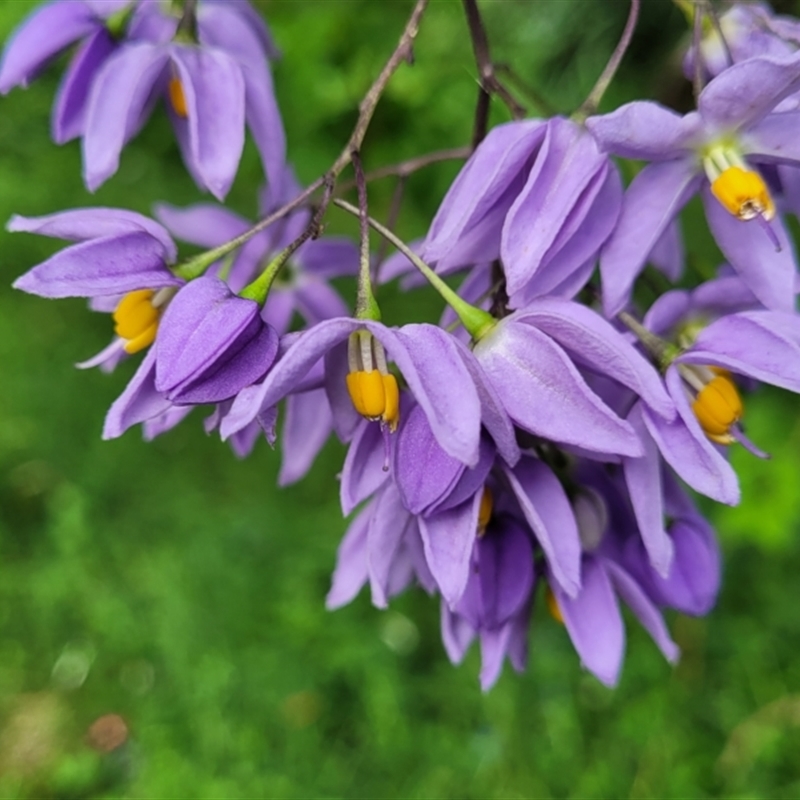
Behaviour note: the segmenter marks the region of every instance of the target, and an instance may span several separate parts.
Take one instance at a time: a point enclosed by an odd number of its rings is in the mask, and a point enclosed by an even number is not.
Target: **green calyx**
[[[269,263],[260,276],[245,287],[239,292],[239,296],[243,298],[253,300],[262,305],[264,304],[274,281],[280,271],[293,253],[295,248],[288,247],[283,250]]]
[[[123,39],[135,5],[131,4],[117,11],[108,17],[105,23],[106,28],[113,39],[118,40]]]

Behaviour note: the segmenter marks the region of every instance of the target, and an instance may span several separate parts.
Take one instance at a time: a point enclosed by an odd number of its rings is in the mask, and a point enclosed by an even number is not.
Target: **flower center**
[[[169,80],[168,89],[169,98],[173,109],[178,116],[185,119],[188,117],[188,110],[186,100],[181,81],[178,77],[174,76]]]
[[[725,209],[740,220],[747,221],[759,217],[768,222],[774,217],[775,207],[766,185],[760,174],[749,167],[737,150],[729,146],[718,146],[713,148],[704,156],[703,163],[706,174],[711,184],[711,192]]]
[[[700,367],[694,366],[682,371],[683,378],[696,392],[692,405],[692,409],[706,435],[715,443],[727,445],[733,443],[737,438],[731,434],[732,428],[737,425],[743,414],[743,405],[737,389],[730,375],[727,371],[714,367]]]
[[[484,487],[480,503],[478,515],[478,524],[477,533],[478,537],[482,537],[485,533],[493,512],[493,496],[491,491],[488,487]]]
[[[360,330],[350,335],[348,342],[348,358],[350,371],[346,378],[347,390],[357,412],[371,421],[379,421],[388,428],[390,432],[394,432],[399,422],[399,390],[396,378],[388,370],[385,353],[382,345],[367,330]]]
[[[563,616],[554,593],[548,585],[545,591],[545,599],[547,608],[550,614],[557,623],[564,624]]]
[[[161,312],[176,290],[171,287],[157,291],[145,289],[133,291],[124,296],[113,313],[114,331],[121,338],[127,340],[124,348],[127,353],[134,354],[148,347],[155,339]]]

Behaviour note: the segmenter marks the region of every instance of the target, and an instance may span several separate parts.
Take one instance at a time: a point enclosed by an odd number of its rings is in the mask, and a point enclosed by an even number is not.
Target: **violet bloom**
[[[88,96],[92,81],[98,70],[120,45],[120,37],[135,4],[134,0],[57,0],[43,5],[30,14],[14,32],[5,47],[0,72],[0,93],[6,94],[16,86],[26,87],[47,65],[64,50],[77,42],[81,43],[62,80],[53,109],[52,120],[52,137],[59,145],[83,133]]]
[[[308,325],[312,325],[325,319],[347,315],[347,305],[330,283],[330,279],[356,274],[358,269],[358,250],[354,243],[346,237],[322,236],[305,242],[284,266],[270,289],[265,305],[264,315],[281,336],[289,331],[294,313],[299,313]],[[214,204],[199,204],[182,209],[159,203],[155,209],[155,216],[177,239],[211,249],[244,233],[254,223],[225,208]],[[238,291],[255,278],[271,260],[301,235],[310,221],[311,212],[306,208],[300,208],[253,237],[238,250],[231,263],[221,262],[210,270],[214,273],[224,269],[226,281],[233,291]],[[277,178],[260,193],[259,216],[265,217],[297,196],[302,191],[291,167],[284,165]]]
[[[487,691],[495,684],[501,673],[504,657],[508,657],[516,671],[523,672],[527,659],[527,633],[534,585],[533,543],[523,521],[508,513],[492,515],[481,536],[475,539],[471,557],[469,580],[462,596],[453,609],[442,602],[442,636],[447,654],[454,664],[460,663],[473,640],[479,637],[482,663],[480,679],[482,691]]]
[[[692,297],[680,292],[666,294],[645,320],[645,325],[658,329],[669,321],[683,348],[665,370],[665,384],[678,412],[672,422],[654,416],[644,401],[634,405],[628,417],[639,433],[646,449],[643,456],[624,459],[625,476],[640,529],[655,568],[663,575],[667,574],[672,552],[663,527],[661,457],[693,489],[720,502],[735,506],[740,498],[738,480],[725,455],[725,448],[738,441],[757,455],[764,456],[745,436],[742,428],[743,406],[734,376],[742,376],[800,393],[800,316],[758,308],[725,314],[709,322],[713,307],[707,301],[715,294],[718,305],[726,305],[740,307],[748,301],[736,279],[727,278],[711,282],[714,292],[703,286],[693,292],[699,313],[694,313]],[[684,324],[680,324],[673,312],[682,306]]]
[[[166,13],[159,3],[142,3],[131,22],[131,35],[138,34],[137,40],[125,42],[100,68],[92,80],[83,135],[84,176],[87,187],[93,191],[117,170],[121,149],[144,125],[158,96],[165,96],[184,161],[197,184],[221,199],[227,194],[236,173],[244,142],[245,121],[250,128],[263,161],[268,180],[278,179],[285,160],[285,137],[273,90],[268,60],[275,53],[263,24],[246,4],[201,0],[197,8],[197,42],[187,42],[185,33],[178,32],[178,19]]]
[[[617,227],[600,255],[605,312],[614,316],[628,301],[632,285],[657,241],[686,202],[700,190],[709,226],[727,260],[766,307],[787,312],[794,307],[795,257],[793,247],[762,177],[751,166],[758,163],[797,164],[800,160],[796,133],[797,113],[770,114],[783,99],[800,88],[800,59],[756,58],[732,66],[710,82],[698,97],[698,111],[682,116],[653,102],[633,102],[607,115],[588,119],[587,124],[605,149],[616,155],[655,162],[645,167],[628,187]],[[754,220],[762,224],[744,224]]]
[[[599,249],[611,233],[619,213],[622,188],[615,165],[599,149],[589,131],[574,122],[558,117],[547,120],[529,120],[497,126],[490,132],[461,171],[440,206],[422,248],[422,256],[444,274],[463,267],[501,259],[512,309],[521,307],[534,298],[554,294],[571,297],[589,280]]]
[[[674,410],[654,369],[620,333],[593,311],[579,304],[557,298],[541,298],[498,322],[474,347],[474,355],[481,367],[480,380],[493,388],[508,414],[517,426],[537,436],[599,454],[640,454],[642,446],[630,425],[618,417],[588,386],[578,367],[602,373],[644,397],[667,418],[674,416]]]
[[[617,597],[623,599],[670,663],[677,659],[679,652],[668,631],[657,605],[636,577],[636,570],[629,564],[638,556],[643,559],[642,570],[649,567],[643,551],[630,551],[627,563],[622,560],[622,548],[625,540],[638,540],[635,524],[620,493],[603,473],[599,472],[599,490],[594,486],[580,488],[573,501],[583,550],[580,591],[575,598],[569,596],[549,574],[551,610],[558,620],[563,622],[584,666],[606,685],[615,686],[618,681],[624,655],[625,631]]]

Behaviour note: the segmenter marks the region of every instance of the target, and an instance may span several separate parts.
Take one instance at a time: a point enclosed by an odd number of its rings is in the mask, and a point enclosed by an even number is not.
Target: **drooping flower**
[[[616,168],[585,128],[569,120],[558,118],[507,123],[493,128],[459,174],[437,212],[421,250],[422,257],[434,265],[441,274],[476,264],[488,264],[499,258],[502,262],[511,308],[520,308],[536,297],[554,294],[571,298],[590,277],[599,249],[612,231],[619,213],[622,189]]]
[[[758,57],[730,67],[709,83],[698,96],[698,110],[683,117],[653,102],[632,102],[605,116],[590,118],[586,123],[604,148],[617,156],[653,161],[638,174],[626,191],[618,224],[602,251],[600,262],[605,313],[614,315],[626,305],[635,279],[657,241],[687,201],[700,190],[710,228],[727,260],[766,307],[787,312],[794,307],[794,282],[797,269],[794,250],[763,177],[754,167],[759,164],[800,164],[800,150],[796,145],[796,112],[771,114],[780,101],[800,88],[800,57],[785,59]]]

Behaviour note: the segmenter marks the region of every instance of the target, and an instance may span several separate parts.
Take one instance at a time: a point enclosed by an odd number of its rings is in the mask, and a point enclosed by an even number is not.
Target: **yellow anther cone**
[[[134,339],[158,320],[158,312],[152,305],[151,301],[154,294],[153,290],[138,290],[128,294],[121,300],[113,314],[115,325],[115,332],[121,337],[127,339]]]
[[[358,371],[349,373],[346,378],[349,395],[358,413],[370,419],[377,419],[383,416],[386,406],[386,395],[383,377],[377,369],[369,371]]]
[[[767,221],[774,216],[774,206],[765,182],[757,172],[743,169],[737,166],[731,166],[724,170],[711,184],[711,191],[718,201],[732,214],[742,220],[749,220],[761,214]]]
[[[727,375],[716,375],[698,394],[692,406],[694,412],[704,432],[711,438],[723,437],[723,443],[727,443],[726,437],[730,427],[740,419],[743,413],[743,407],[741,399],[733,382]]]
[[[551,616],[559,623],[564,624],[563,616],[554,593],[548,585],[545,592],[545,597],[547,608]]]
[[[382,379],[385,398],[385,404],[382,416],[383,421],[387,424],[391,432],[396,431],[399,421],[399,388],[395,376],[391,374],[382,374]]]
[[[184,91],[180,80],[176,77],[172,77],[169,82],[168,88],[168,92],[171,105],[176,114],[184,119],[188,117],[188,109]]]
[[[493,509],[493,498],[491,490],[487,487],[485,487],[482,494],[478,514],[478,535],[481,536],[485,533],[486,528],[490,522]]]

